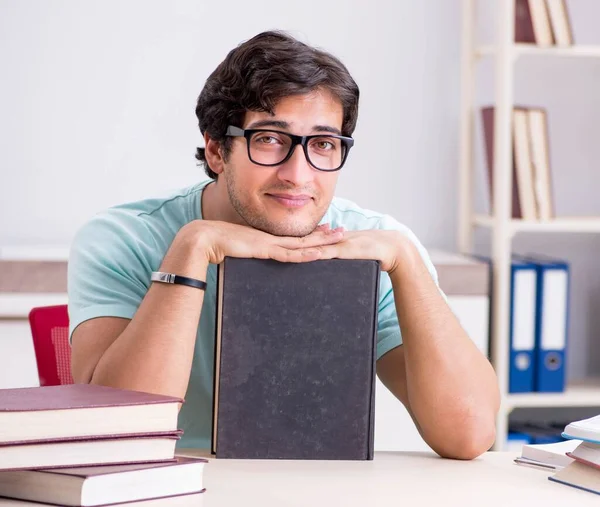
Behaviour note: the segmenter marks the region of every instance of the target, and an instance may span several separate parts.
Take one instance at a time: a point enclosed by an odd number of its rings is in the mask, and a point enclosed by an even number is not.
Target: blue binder
[[[536,316],[536,340],[534,389],[539,392],[564,392],[566,372],[565,366],[567,345],[569,306],[570,269],[567,262],[540,256],[528,257],[536,266],[538,273],[537,289],[538,297]]]
[[[534,388],[535,372],[535,363],[534,358],[536,330],[537,284],[538,272],[535,263],[514,257],[511,264],[510,302],[510,321],[509,325],[510,339],[509,392],[514,393],[532,392]]]

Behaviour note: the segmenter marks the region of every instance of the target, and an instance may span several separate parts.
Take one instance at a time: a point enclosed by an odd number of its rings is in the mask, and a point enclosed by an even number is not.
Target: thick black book
[[[218,458],[269,459],[369,460],[373,459],[376,343],[377,318],[380,266],[376,260],[322,260],[306,263],[281,263],[271,260],[227,258],[219,267],[218,274],[212,452]]]

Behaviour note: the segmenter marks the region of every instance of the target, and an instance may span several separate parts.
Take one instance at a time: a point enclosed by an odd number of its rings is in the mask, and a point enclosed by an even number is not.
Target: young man
[[[470,460],[493,445],[499,397],[494,370],[459,325],[438,287],[436,274],[426,252],[412,232],[388,216],[359,208],[356,204],[333,197],[337,179],[352,146],[358,110],[359,89],[345,67],[336,58],[276,31],[260,34],[234,49],[209,77],[199,97],[196,112],[205,143],[196,156],[205,166],[209,180],[162,199],[151,199],[112,208],[96,216],[77,233],[69,262],[69,306],[71,326],[73,378],[77,381],[184,397],[179,426],[185,431],[182,447],[210,447],[216,266],[226,256],[268,258],[286,262],[303,262],[328,258],[379,259],[382,269],[377,346],[377,375],[407,408],[425,441],[442,456]],[[192,285],[160,283],[152,272],[170,273],[191,280]]]

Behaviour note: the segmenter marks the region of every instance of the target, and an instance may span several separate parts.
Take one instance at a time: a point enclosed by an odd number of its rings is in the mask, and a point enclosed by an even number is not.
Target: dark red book
[[[536,44],[540,46],[548,46],[554,44],[554,34],[547,5],[544,0],[515,0],[515,15],[514,38],[515,42]]]
[[[0,443],[55,441],[80,437],[93,437],[173,432],[177,430],[178,409],[183,400],[173,397],[87,384],[68,385],[0,390]]]
[[[536,40],[531,12],[529,6],[529,0],[515,0],[515,17],[514,38],[515,42],[522,43],[530,43],[535,44]]]
[[[187,499],[178,499],[182,495],[192,495],[204,492],[203,473],[206,459],[177,456],[173,461],[154,464],[121,465],[113,466],[96,466],[55,470],[29,470],[4,472],[0,473],[0,496],[63,506],[84,506],[95,507],[153,499],[165,499],[165,505],[175,505]]]
[[[487,167],[488,184],[491,207],[491,214],[493,214],[493,203],[494,159],[494,136],[495,124],[494,126],[495,111],[494,107],[484,107],[481,111],[485,152]],[[513,149],[512,162],[513,167],[512,184],[512,218],[518,219],[522,218],[522,213],[518,187],[518,179],[514,157],[514,151]]]

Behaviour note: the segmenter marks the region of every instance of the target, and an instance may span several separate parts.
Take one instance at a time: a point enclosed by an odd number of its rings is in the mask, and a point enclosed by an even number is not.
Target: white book
[[[152,499],[129,502],[123,505],[123,507],[199,507],[203,504],[204,493],[196,493],[194,494],[188,494],[170,497]],[[38,502],[34,502],[9,498],[0,498],[0,507],[42,507],[49,504],[42,504]]]
[[[115,464],[157,462],[169,460],[173,461],[176,445],[182,432],[174,433],[140,435],[129,437],[125,436],[112,438],[84,439],[74,439],[70,440],[0,445],[0,471],[5,470],[36,469]]]
[[[564,437],[583,440],[595,443],[600,443],[600,415],[598,415],[593,417],[577,421],[572,422],[565,427],[563,434]]]
[[[0,472],[0,496],[30,501],[48,503],[57,505],[93,507],[154,499],[165,499],[165,505],[176,505],[180,501],[184,505],[193,498],[179,498],[180,495],[198,494],[204,492],[203,479],[203,470],[206,459],[178,456],[175,462],[148,464],[86,467],[49,470],[28,470]]]
[[[523,446],[521,457],[530,460],[547,465],[563,467],[568,465],[574,460],[565,454],[574,451],[581,442],[577,440],[568,440],[559,442],[547,444],[527,444]]]
[[[583,463],[600,469],[600,444],[595,444],[590,442],[582,441],[580,445],[576,449],[569,454],[574,459],[583,462]]]

